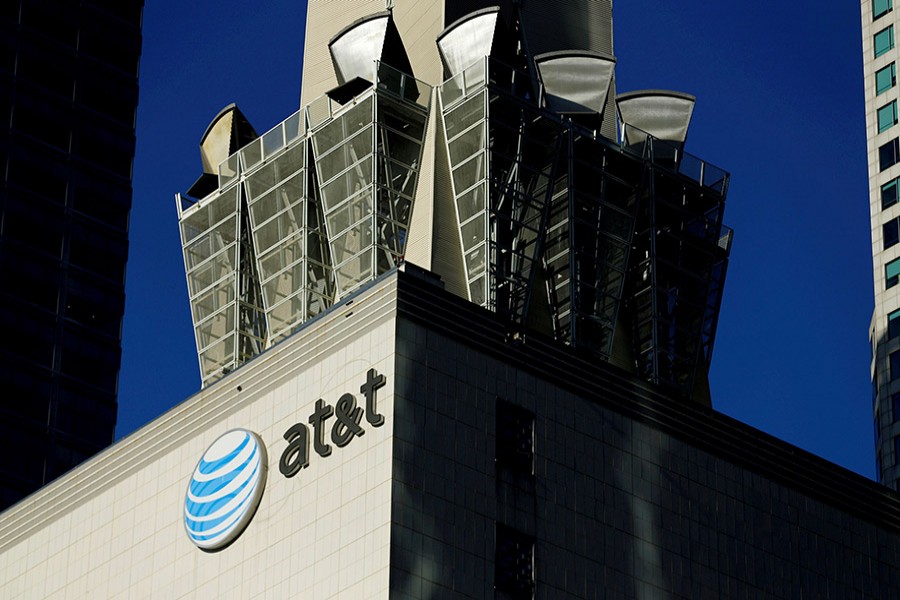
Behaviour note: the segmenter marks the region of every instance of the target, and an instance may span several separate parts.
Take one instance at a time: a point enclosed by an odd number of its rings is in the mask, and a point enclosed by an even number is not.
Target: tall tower
[[[548,337],[670,389],[679,398],[709,405],[708,373],[732,233],[722,222],[729,174],[684,151],[695,97],[665,89],[616,93],[611,3],[582,0],[510,2],[397,2],[386,12],[382,1],[340,2],[313,0],[309,3],[300,111],[259,137],[233,105],[218,115],[201,140],[203,175],[177,202],[203,385],[212,383],[406,260],[438,274],[448,290],[505,318],[513,340],[533,335]]]
[[[113,442],[114,433],[129,219],[143,0],[6,0],[0,4],[0,332],[0,448],[0,508],[6,507]]]
[[[900,285],[900,203],[900,128],[898,122],[897,64],[899,56],[895,41],[895,30],[898,25],[898,13],[893,12],[893,0],[861,0],[867,141],[875,307],[869,333],[872,352],[873,413],[876,451],[876,471],[879,481],[900,491]]]

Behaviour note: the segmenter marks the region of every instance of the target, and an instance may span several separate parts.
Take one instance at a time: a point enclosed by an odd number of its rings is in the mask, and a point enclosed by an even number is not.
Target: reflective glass
[[[879,133],[884,131],[890,128],[897,123],[897,102],[895,100],[882,107],[877,110],[878,129]]]
[[[877,71],[875,75],[876,83],[876,95],[884,92],[892,88],[896,83],[896,67],[894,62]]]
[[[875,34],[874,39],[874,53],[875,57],[880,56],[892,49],[894,45],[893,25],[888,27]]]
[[[882,16],[888,12],[892,9],[892,0],[873,0],[873,20],[878,18]]]
[[[896,286],[900,280],[900,258],[888,262],[885,267],[886,284],[886,288],[890,288]]]

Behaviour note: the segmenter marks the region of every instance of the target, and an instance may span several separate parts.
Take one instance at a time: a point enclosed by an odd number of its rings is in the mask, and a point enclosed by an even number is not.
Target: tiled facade
[[[608,365],[590,365],[571,352],[538,337],[509,336],[497,317],[444,291],[428,276],[410,267],[383,278],[311,322],[294,335],[2,515],[0,519],[0,597],[331,598],[900,598],[900,498],[893,492],[712,411],[670,402],[658,389]],[[257,512],[246,529],[229,547],[210,553],[192,546],[184,530],[182,512],[187,482],[201,454],[219,435],[237,427],[257,432],[268,449],[268,483]],[[361,418],[364,433],[322,458],[310,447],[309,466],[288,480],[278,469],[290,425],[307,420],[319,398],[333,405],[347,391],[364,404],[360,388],[372,368],[387,378],[376,399],[385,423],[377,428]]]
[[[900,338],[895,330],[900,321],[890,328],[891,317],[900,316],[900,289],[893,280],[900,269],[900,247],[894,234],[900,234],[900,210],[898,177],[900,173],[900,130],[897,126],[897,108],[900,97],[896,83],[896,66],[899,55],[894,38],[899,16],[893,7],[893,0],[861,0],[863,66],[864,70],[867,143],[875,307],[870,328],[870,341],[872,352],[873,415],[876,453],[876,471],[879,481],[896,490],[900,490],[900,414],[896,414],[894,398],[900,399]],[[898,363],[892,370],[892,361]]]

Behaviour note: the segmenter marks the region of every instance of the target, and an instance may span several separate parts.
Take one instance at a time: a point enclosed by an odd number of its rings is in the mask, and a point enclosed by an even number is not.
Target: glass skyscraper
[[[900,289],[897,285],[900,277],[900,180],[900,130],[898,123],[898,90],[896,76],[899,55],[895,43],[895,29],[898,24],[897,14],[893,10],[893,0],[863,0],[861,4],[865,87],[866,120],[875,308],[870,326],[872,401],[876,454],[876,474],[879,481],[896,490],[900,490]]]
[[[114,434],[130,206],[143,0],[5,0],[0,5],[0,248],[0,436],[3,451],[0,463],[0,507],[6,507],[113,442]]]

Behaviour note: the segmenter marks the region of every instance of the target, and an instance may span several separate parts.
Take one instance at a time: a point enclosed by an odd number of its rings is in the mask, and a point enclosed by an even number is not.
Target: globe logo
[[[267,460],[264,445],[257,435],[246,430],[236,429],[223,434],[206,450],[194,471],[185,497],[184,522],[187,533],[193,543],[204,550],[213,550],[222,548],[237,538],[252,518],[262,495],[266,480]]]

